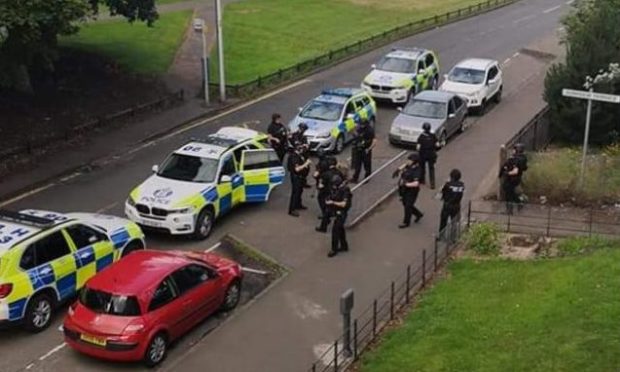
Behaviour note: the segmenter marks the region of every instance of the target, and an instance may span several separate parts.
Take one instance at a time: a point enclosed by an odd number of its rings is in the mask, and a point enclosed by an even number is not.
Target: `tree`
[[[620,84],[614,73],[616,66],[610,63],[620,61],[620,0],[583,0],[576,3],[574,10],[562,20],[566,34],[562,40],[566,47],[566,59],[564,63],[554,65],[548,72],[545,81],[545,100],[549,104],[553,134],[558,142],[579,143],[583,141],[586,102],[562,97],[562,89],[589,89],[591,83],[597,92],[616,94],[620,94]],[[620,105],[593,102],[590,141],[596,145],[603,145],[620,140]],[[606,76],[594,81],[597,74]],[[605,68],[610,70],[605,73]]]
[[[79,29],[79,24],[88,18],[95,16],[98,12],[100,4],[105,5],[109,8],[111,15],[121,15],[127,18],[129,22],[145,21],[150,27],[158,17],[155,6],[154,0],[0,0],[0,86],[26,92],[32,92],[31,74],[34,70],[53,71],[53,64],[58,55],[58,36],[76,33]]]

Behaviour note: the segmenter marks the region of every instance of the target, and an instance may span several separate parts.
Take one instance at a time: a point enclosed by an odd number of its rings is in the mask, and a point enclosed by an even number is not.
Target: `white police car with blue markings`
[[[22,323],[29,331],[38,332],[48,327],[57,305],[73,297],[89,278],[107,267],[117,260],[135,250],[145,248],[144,235],[139,227],[134,223],[125,219],[107,215],[84,213],[69,213],[65,214],[39,210],[25,210],[18,212],[2,210],[0,214],[0,324]]]
[[[225,127],[203,139],[195,140],[184,145],[168,156],[161,166],[153,166],[154,174],[132,191],[124,206],[126,215],[141,226],[164,231],[173,235],[192,234],[198,239],[205,239],[210,235],[215,219],[228,212],[234,207],[242,203],[266,202],[274,188],[283,183],[285,171],[275,151],[268,146],[268,135],[250,129],[235,127]]]

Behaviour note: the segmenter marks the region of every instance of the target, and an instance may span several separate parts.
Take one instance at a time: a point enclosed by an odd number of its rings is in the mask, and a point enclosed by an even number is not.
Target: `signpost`
[[[195,32],[200,33],[202,38],[202,71],[204,92],[204,96],[205,104],[209,106],[209,90],[208,67],[207,47],[206,38],[206,28],[205,21],[199,18],[195,18],[193,23],[193,27]]]
[[[224,48],[222,30],[222,11],[221,0],[215,0],[216,16],[217,39],[219,63],[219,69],[220,91],[220,98],[221,102],[226,101],[225,71],[224,64]]]
[[[580,178],[580,187],[583,187],[585,169],[587,152],[589,134],[591,117],[592,101],[595,101],[620,104],[620,95],[613,95],[594,92],[592,88],[587,91],[564,89],[562,91],[562,95],[566,97],[581,99],[584,99],[588,101],[587,108],[585,130],[583,150]]]

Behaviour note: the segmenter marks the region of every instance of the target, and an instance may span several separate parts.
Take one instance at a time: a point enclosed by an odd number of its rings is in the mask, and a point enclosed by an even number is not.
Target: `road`
[[[297,83],[291,88],[177,134],[172,134],[144,148],[140,148],[90,173],[81,175],[23,198],[8,206],[12,208],[41,208],[60,211],[95,211],[122,215],[123,204],[129,190],[149,175],[151,165],[159,162],[171,151],[192,137],[198,137],[217,130],[220,126],[263,120],[253,128],[266,130],[267,120],[273,111],[280,111],[286,119],[292,118],[298,108],[324,88],[343,85],[357,86],[372,64],[390,48],[386,47],[354,59]],[[395,44],[430,48],[438,52],[444,73],[459,60],[470,56],[494,58],[509,65],[523,61],[516,56],[519,49],[556,30],[559,16],[567,7],[566,2],[557,0],[525,0],[514,5],[468,20],[456,23],[409,38]],[[161,236],[148,236],[149,246],[163,249],[178,248],[186,249],[207,247],[227,232],[232,232],[260,248],[293,270],[307,268],[308,263],[324,257],[327,238],[316,239],[312,231],[315,210],[308,211],[299,221],[287,217],[285,211],[288,195],[286,186],[274,193],[268,205],[244,207],[219,222],[212,237],[206,242],[196,243],[188,240]],[[0,361],[0,371],[22,370],[30,366],[30,370],[55,370],[80,371],[125,368],[116,365],[110,366],[76,355],[62,345],[62,335],[57,329],[61,321],[59,316],[54,326],[42,334],[32,336],[15,330],[0,333],[0,347],[3,357]],[[495,140],[476,140],[473,136],[486,136],[484,131],[472,130],[466,132],[450,144],[446,150],[453,158],[461,151],[483,156],[482,148],[495,145]],[[375,154],[377,158],[386,158],[400,151],[387,144],[387,130],[397,110],[389,106],[379,108],[377,131],[381,142]],[[520,74],[528,75],[527,68],[518,65],[509,81],[521,82]],[[391,278],[392,274],[374,273],[382,289]],[[429,234],[437,227],[434,219],[421,226]],[[304,250],[288,243],[299,237],[303,238]],[[474,187],[481,179],[466,177],[464,181]],[[516,85],[506,88],[507,93],[515,93]],[[315,208],[315,203],[309,200],[307,204]],[[392,266],[401,262],[394,258]],[[358,268],[361,262],[353,262]],[[174,358],[166,363],[174,364]]]

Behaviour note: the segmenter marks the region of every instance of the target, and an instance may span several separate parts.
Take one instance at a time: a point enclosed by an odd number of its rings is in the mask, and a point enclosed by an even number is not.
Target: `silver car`
[[[416,145],[419,136],[423,131],[422,127],[425,122],[431,124],[431,130],[439,139],[443,147],[447,141],[448,138],[457,132],[462,131],[465,118],[467,114],[467,107],[465,101],[458,96],[452,93],[428,90],[419,93],[411,100],[407,104],[404,108],[399,108],[400,112],[393,122],[390,129],[389,136],[390,143],[396,145]]]

